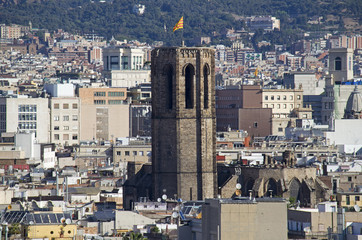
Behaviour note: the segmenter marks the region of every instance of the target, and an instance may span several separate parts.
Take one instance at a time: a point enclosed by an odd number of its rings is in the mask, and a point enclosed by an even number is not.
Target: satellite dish
[[[157,202],[161,202],[162,199],[161,198],[157,198]]]
[[[180,198],[179,197],[178,202],[182,202],[182,199]]]
[[[177,212],[173,212],[172,215],[173,218],[177,218],[178,217],[178,213]]]
[[[166,200],[167,199],[167,195],[165,194],[163,194],[162,197],[163,200]]]
[[[353,206],[355,207],[354,208],[356,212],[360,212],[360,208],[357,204]]]
[[[29,225],[33,225],[35,223],[33,221],[29,221]]]
[[[65,219],[66,220],[63,216],[60,220],[61,223],[65,223]]]
[[[236,189],[240,190],[241,188],[241,184],[239,183],[236,184]]]
[[[67,218],[65,221],[66,224],[71,224],[71,219]]]

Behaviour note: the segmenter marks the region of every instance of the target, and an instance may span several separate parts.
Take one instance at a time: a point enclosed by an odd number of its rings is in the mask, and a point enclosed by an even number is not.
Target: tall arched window
[[[335,70],[342,70],[342,62],[340,57],[336,57],[338,58],[335,58]]]
[[[164,73],[166,78],[166,82],[165,86],[166,90],[166,108],[171,109],[172,109],[173,105],[173,69],[171,65],[167,65],[164,70],[165,71]]]
[[[186,108],[191,109],[194,107],[194,75],[195,73],[194,68],[190,63],[185,69],[185,100]]]
[[[204,67],[203,71],[204,79],[204,107],[206,110],[209,106],[209,78],[208,80],[209,76],[209,69],[207,63]]]

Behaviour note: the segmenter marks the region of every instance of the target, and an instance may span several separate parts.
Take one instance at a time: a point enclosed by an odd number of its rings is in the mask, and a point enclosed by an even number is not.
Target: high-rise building
[[[176,197],[185,200],[192,200],[216,197],[217,189],[216,164],[215,99],[215,67],[214,50],[206,48],[169,47],[171,48],[157,48],[152,51],[152,66],[151,70],[152,82],[152,149],[153,193],[155,200],[165,194],[170,197]]]

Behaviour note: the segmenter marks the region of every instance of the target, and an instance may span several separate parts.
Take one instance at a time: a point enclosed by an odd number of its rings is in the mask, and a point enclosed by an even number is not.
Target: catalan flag
[[[174,27],[173,30],[173,32],[179,29],[183,29],[183,15],[181,18]]]

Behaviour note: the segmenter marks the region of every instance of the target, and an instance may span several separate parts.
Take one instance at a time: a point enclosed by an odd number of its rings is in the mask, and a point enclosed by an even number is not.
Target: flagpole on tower
[[[179,29],[182,29],[181,38],[181,44],[182,48],[184,45],[184,41],[183,37],[184,39],[183,32],[183,15],[178,22],[176,24],[173,29],[173,33],[174,32]]]
[[[182,24],[182,30],[181,43],[181,47],[184,47],[185,46],[184,41],[184,29]],[[182,14],[182,23],[183,21],[183,12]]]

